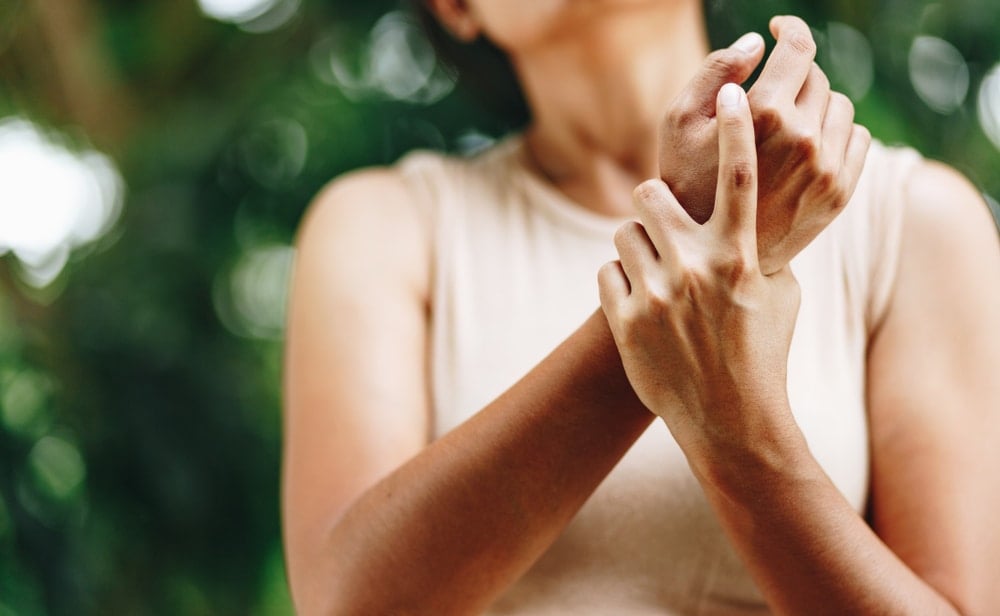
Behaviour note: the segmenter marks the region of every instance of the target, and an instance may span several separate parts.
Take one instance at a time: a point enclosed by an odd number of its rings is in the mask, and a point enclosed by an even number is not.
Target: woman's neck
[[[582,24],[573,24],[572,35],[557,36],[512,57],[534,118],[526,133],[526,149],[530,157],[529,164],[576,202],[593,211],[611,216],[625,216],[632,212],[631,191],[638,182],[657,175],[657,131],[666,106],[676,97],[696,71],[709,50],[700,2],[685,0],[635,8],[625,7]]]

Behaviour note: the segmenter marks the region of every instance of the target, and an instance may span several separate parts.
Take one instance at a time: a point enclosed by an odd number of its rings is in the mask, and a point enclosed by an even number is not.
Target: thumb
[[[728,83],[741,84],[747,80],[762,60],[765,47],[763,38],[758,33],[747,33],[727,48],[717,50],[709,54],[699,70],[678,98],[675,107],[679,105],[681,109],[673,109],[675,113],[679,111],[682,117],[700,116],[707,119],[715,116],[717,96],[722,86]]]

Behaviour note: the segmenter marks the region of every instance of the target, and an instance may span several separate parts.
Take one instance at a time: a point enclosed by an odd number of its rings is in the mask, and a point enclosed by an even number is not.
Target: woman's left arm
[[[959,612],[969,614],[1000,614],[1000,530],[995,517],[1000,508],[1000,329],[1000,249],[996,227],[979,193],[950,167],[927,162],[912,174],[904,218],[902,252],[894,296],[887,316],[870,344],[868,374],[872,453],[871,523],[881,539],[919,576],[949,600]]]
[[[776,464],[761,465],[758,477],[725,471],[711,476],[718,482],[703,481],[710,501],[775,611],[792,614],[1000,614],[1000,531],[994,516],[1000,508],[1000,286],[1000,247],[997,230],[980,195],[957,172],[937,163],[924,163],[912,174],[903,224],[902,254],[893,297],[887,315],[869,344],[868,393],[872,444],[871,527],[854,512],[809,454],[795,446]]]

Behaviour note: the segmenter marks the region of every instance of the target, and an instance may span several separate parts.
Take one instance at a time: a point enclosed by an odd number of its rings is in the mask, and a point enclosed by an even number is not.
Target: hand
[[[866,128],[853,124],[854,108],[847,96],[831,91],[828,79],[814,62],[816,47],[809,28],[800,18],[785,16],[772,19],[771,28],[778,44],[748,95],[756,129],[760,180],[757,225],[760,266],[766,274],[781,269],[836,217],[852,196],[862,169],[871,138]],[[723,83],[745,81],[763,55],[763,40],[750,33],[728,49],[717,51],[710,55],[701,71],[672,105],[662,126],[660,144],[660,174],[688,212],[697,222],[704,222],[711,214],[715,196],[717,125],[714,106],[716,94]]]
[[[745,439],[774,437],[774,432],[760,432],[792,422],[786,395],[787,358],[799,300],[799,288],[787,266],[770,276],[759,270],[756,228],[758,175],[752,116],[746,94],[736,83],[722,87],[717,100],[719,166],[716,202],[710,219],[702,225],[694,221],[662,180],[650,180],[638,186],[633,197],[641,222],[628,222],[616,232],[615,243],[621,260],[604,265],[599,274],[601,301],[631,385],[646,407],[664,419],[685,452],[707,445],[709,452]]]

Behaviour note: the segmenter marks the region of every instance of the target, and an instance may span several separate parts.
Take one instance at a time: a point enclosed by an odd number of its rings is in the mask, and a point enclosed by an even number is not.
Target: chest
[[[708,606],[740,603],[756,611],[762,604],[753,583],[728,544],[682,454],[663,423],[658,421],[644,434],[590,498],[557,542],[497,605],[517,613],[546,613],[545,600],[557,611],[578,600],[583,614],[604,600],[615,614],[634,602],[637,614],[650,606],[669,606],[678,613],[697,613]],[[599,306],[595,272],[615,255],[611,238],[583,237],[539,219],[520,219],[520,214],[503,216],[450,234],[439,251],[432,329],[432,375],[436,434],[443,434],[482,408],[525,374]],[[864,402],[864,286],[831,237],[814,243],[792,265],[802,289],[802,302],[790,351],[788,391],[793,410],[815,456],[851,504],[861,512],[867,495],[868,467],[867,423]]]

